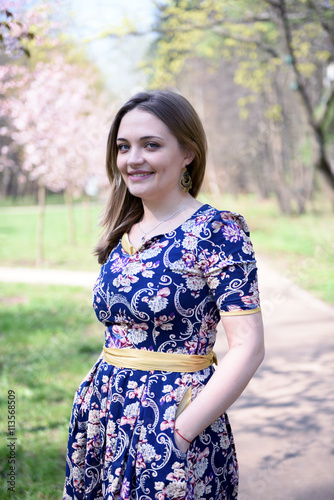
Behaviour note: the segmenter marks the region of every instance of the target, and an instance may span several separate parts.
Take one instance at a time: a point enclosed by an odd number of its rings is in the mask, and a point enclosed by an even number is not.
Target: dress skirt
[[[113,367],[100,358],[83,382],[76,393],[70,425],[65,484],[63,499],[88,500],[149,500],[180,499],[231,500],[237,498],[238,472],[234,443],[228,419],[226,414],[213,423],[194,440],[185,454],[177,448],[173,437],[176,409],[190,386],[193,398],[203,386],[213,371],[211,367],[196,373],[147,372]]]

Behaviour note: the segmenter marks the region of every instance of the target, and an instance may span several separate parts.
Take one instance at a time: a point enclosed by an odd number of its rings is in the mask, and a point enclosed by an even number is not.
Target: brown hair
[[[201,122],[196,112],[189,102],[179,94],[169,91],[155,91],[151,92],[141,92],[129,99],[120,109],[116,115],[111,126],[107,143],[106,166],[108,177],[111,184],[111,192],[100,223],[105,230],[95,250],[100,264],[104,263],[111,251],[117,244],[123,233],[129,231],[134,224],[140,220],[143,214],[143,207],[141,199],[132,195],[128,190],[117,167],[117,146],[116,141],[121,121],[125,114],[136,108],[153,114],[163,122],[177,139],[180,145],[191,151],[195,156],[193,160],[187,167],[192,179],[192,187],[189,193],[196,198],[203,181],[206,162],[206,136]]]

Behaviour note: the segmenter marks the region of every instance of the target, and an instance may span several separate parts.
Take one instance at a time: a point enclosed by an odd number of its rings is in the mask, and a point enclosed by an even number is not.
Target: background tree
[[[0,149],[2,179],[14,177],[22,184],[26,182],[34,182],[38,187],[38,197],[40,212],[38,231],[38,248],[37,263],[43,262],[43,237],[46,190],[64,193],[69,215],[70,242],[75,243],[75,229],[73,209],[73,197],[85,195],[88,185],[95,184],[95,191],[105,183],[104,164],[104,152],[107,134],[107,129],[111,116],[106,97],[100,90],[95,68],[80,60],[76,63],[69,62],[61,52],[56,36],[51,39],[49,34],[54,27],[47,18],[43,18],[36,35],[29,48],[32,56],[28,64],[26,60],[10,61],[4,66],[0,66],[0,115],[2,135]],[[46,52],[50,58],[47,62]]]
[[[24,44],[25,41],[34,39],[35,35],[31,26],[33,19],[26,19],[22,22],[18,13],[13,11],[13,8],[20,10],[24,4],[24,0],[16,0],[16,2],[6,0],[2,0],[0,8],[0,51],[11,57],[20,57],[23,53],[30,58],[30,52]]]
[[[334,30],[334,2],[295,0],[258,0],[254,1],[240,0],[232,3],[225,0],[173,0],[160,4],[154,28],[158,36],[151,53],[151,58],[147,66],[152,87],[158,88],[179,85],[185,74],[200,59],[205,62],[206,70],[213,76],[219,73],[224,80],[223,67],[233,67],[234,82],[245,89],[239,100],[242,117],[250,119],[251,141],[241,149],[252,150],[254,161],[260,161],[262,166],[263,192],[274,191],[278,198],[282,211],[287,212],[297,208],[302,213],[314,189],[314,170],[321,172],[333,194],[334,188],[334,174],[327,144],[326,125],[329,121],[334,103],[334,87],[328,71],[334,58],[333,34]],[[195,87],[207,78],[198,74],[198,79],[192,79]]]

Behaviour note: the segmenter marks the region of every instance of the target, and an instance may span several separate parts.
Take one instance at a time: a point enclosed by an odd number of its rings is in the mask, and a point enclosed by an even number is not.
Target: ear
[[[185,167],[191,163],[195,157],[195,155],[192,151],[188,150],[186,150],[185,153],[185,158],[184,156],[185,163],[184,165]]]

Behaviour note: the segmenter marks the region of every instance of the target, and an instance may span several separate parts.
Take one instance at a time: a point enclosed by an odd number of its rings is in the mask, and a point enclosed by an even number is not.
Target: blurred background
[[[101,349],[103,334],[90,309],[90,287],[78,286],[75,276],[67,285],[50,285],[2,282],[1,270],[13,275],[29,269],[32,277],[39,269],[55,271],[99,272],[93,252],[100,231],[98,221],[108,190],[104,161],[107,135],[115,111],[135,92],[149,89],[171,89],[184,95],[194,106],[203,121],[209,142],[207,173],[200,198],[218,208],[242,212],[250,226],[256,253],[271,267],[327,305],[334,305],[334,1],[313,0],[158,0],[101,0],[94,2],[87,0],[0,0],[0,294],[1,388],[17,391],[18,427],[16,498],[56,499],[61,497],[68,420],[75,389]],[[8,449],[0,444],[3,498],[12,498],[6,480]],[[2,409],[7,409],[7,392],[1,394]]]

